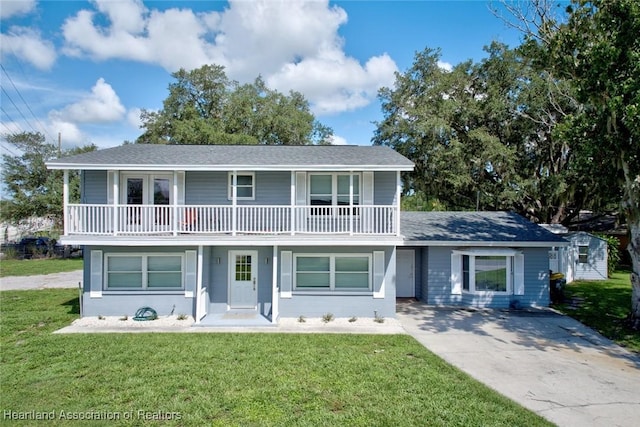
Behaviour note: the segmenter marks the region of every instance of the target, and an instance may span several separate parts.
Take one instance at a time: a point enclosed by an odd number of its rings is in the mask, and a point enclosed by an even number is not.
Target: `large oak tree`
[[[34,132],[14,133],[2,136],[12,147],[11,151],[21,153],[16,155],[3,154],[2,180],[5,190],[1,213],[1,219],[15,223],[33,217],[49,217],[54,219],[57,224],[62,224],[63,212],[63,182],[62,171],[46,169],[46,162],[60,155],[72,155],[95,150],[97,147],[93,144],[58,152],[58,148],[53,144],[46,142],[43,134]],[[79,173],[70,173],[70,200],[79,202]]]
[[[137,139],[137,143],[204,144],[264,144],[285,145],[328,144],[332,135],[332,130],[318,122],[310,110],[309,102],[300,93],[292,91],[287,95],[268,88],[259,76],[253,83],[241,84],[228,78],[222,66],[206,65],[190,71],[181,69],[173,74],[175,81],[169,85],[169,95],[163,102],[163,108],[158,111],[143,110],[141,116],[144,133]]]

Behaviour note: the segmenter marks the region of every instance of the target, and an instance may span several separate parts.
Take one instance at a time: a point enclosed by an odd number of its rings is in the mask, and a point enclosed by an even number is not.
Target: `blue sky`
[[[483,47],[495,39],[515,47],[521,35],[491,14],[488,1],[293,1],[155,1],[119,0],[104,1],[0,0],[1,100],[1,133],[38,130],[45,134],[49,142],[56,142],[60,132],[64,147],[79,146],[94,143],[102,148],[119,145],[125,140],[133,141],[141,132],[139,125],[139,109],[158,110],[167,95],[172,73],[181,67],[189,69],[208,63],[223,65],[229,77],[242,82],[251,81],[260,74],[272,88],[285,93],[292,89],[304,94],[319,122],[334,128],[335,143],[369,145],[375,128],[373,122],[383,119],[376,93],[380,87],[393,85],[395,71],[403,72],[411,66],[415,53],[428,48],[441,48],[443,68],[469,59],[478,60],[484,57]],[[2,141],[3,153],[8,145]]]

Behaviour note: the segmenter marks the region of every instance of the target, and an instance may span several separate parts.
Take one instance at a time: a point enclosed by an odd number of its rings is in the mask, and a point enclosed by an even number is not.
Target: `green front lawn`
[[[0,260],[0,277],[17,276],[26,276],[64,272],[79,270],[83,269],[83,262],[82,258],[71,258],[67,259],[55,258],[50,259],[40,259],[18,260],[12,259]]]
[[[611,279],[600,281],[575,281],[565,287],[565,303],[553,306],[564,313],[576,319],[611,339],[635,352],[640,352],[640,331],[631,329],[626,320],[631,308],[631,291],[630,276],[628,272],[616,272]]]
[[[434,356],[411,337],[402,335],[204,334],[112,334],[52,335],[53,331],[70,323],[79,313],[75,289],[1,292],[0,340],[0,378],[3,411],[54,413],[60,425],[141,425],[145,419],[163,416],[169,420],[149,424],[197,426],[208,425],[267,426],[272,425],[425,426],[515,426],[550,425],[545,420],[503,397]],[[120,417],[119,421],[60,421],[60,411],[71,416]],[[33,421],[25,421],[21,425],[33,425]]]

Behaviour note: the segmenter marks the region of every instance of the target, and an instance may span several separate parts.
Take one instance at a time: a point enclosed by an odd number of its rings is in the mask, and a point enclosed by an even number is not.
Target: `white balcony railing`
[[[292,234],[300,233],[319,234],[398,235],[397,222],[398,209],[394,206],[251,206],[205,205],[173,206],[149,205],[69,204],[66,208],[65,227],[66,235],[153,235],[204,234]]]

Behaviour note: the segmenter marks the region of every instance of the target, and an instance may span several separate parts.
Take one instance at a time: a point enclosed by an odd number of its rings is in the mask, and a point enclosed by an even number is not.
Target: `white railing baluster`
[[[83,204],[68,204],[66,211],[67,230],[70,235],[118,235],[173,234],[173,230],[177,230],[178,234],[228,234],[234,231],[246,234],[286,234],[369,235],[397,235],[397,211],[395,206],[245,206],[235,206],[235,216],[231,205],[196,205],[178,206]],[[178,223],[173,225],[174,217]]]

